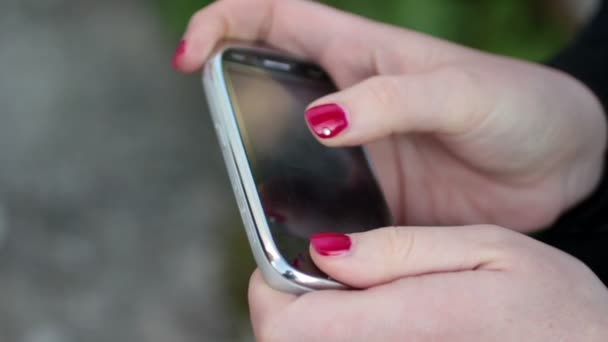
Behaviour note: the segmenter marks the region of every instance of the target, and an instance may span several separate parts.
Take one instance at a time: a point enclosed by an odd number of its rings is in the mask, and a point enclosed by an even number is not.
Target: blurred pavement
[[[220,259],[222,220],[237,213],[203,101],[198,76],[183,77],[172,71],[170,64],[175,42],[166,33],[149,1],[43,0],[0,0],[0,341],[46,342],[115,341],[225,341],[235,339],[241,324],[230,317],[219,273],[225,266]]]

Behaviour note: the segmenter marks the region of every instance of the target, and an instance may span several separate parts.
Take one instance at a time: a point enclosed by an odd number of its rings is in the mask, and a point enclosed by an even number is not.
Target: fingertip
[[[250,303],[254,302],[257,297],[258,299],[260,293],[265,290],[264,288],[268,286],[265,282],[263,278],[259,269],[256,269],[252,274],[249,279],[248,292],[248,298]]]
[[[200,70],[202,66],[219,40],[223,38],[226,33],[225,20],[225,15],[222,15],[222,8],[227,5],[223,2],[214,2],[193,14],[189,21],[185,31],[176,49],[172,63],[175,70],[184,73],[191,73]]]
[[[334,145],[339,142],[335,138],[341,137],[349,127],[349,122],[346,111],[342,105],[334,102],[317,103],[311,104],[305,111],[305,119],[311,131],[321,143],[329,145]]]
[[[250,277],[248,289],[248,296],[249,312],[254,332],[257,332],[264,321],[268,311],[265,307],[265,298],[268,296],[264,294],[269,291],[259,269],[256,269]]]
[[[269,319],[270,319],[298,298],[294,295],[281,292],[273,289],[266,283],[260,270],[256,269],[250,277],[248,292],[248,298],[250,315],[254,330],[257,335],[261,334],[261,330],[265,327]]]
[[[363,288],[366,284],[359,279],[358,270],[351,269],[356,266],[357,261],[353,257],[353,251],[355,242],[353,240],[356,234],[349,234],[349,235],[334,233],[319,233],[311,236],[310,241],[309,253],[315,265],[331,278],[355,288]]]
[[[185,74],[194,72],[200,69],[206,57],[205,47],[199,47],[194,40],[183,38],[178,44],[172,59],[172,67],[177,71]]]
[[[248,297],[249,301],[252,306],[263,306],[269,304],[270,302],[279,303],[293,300],[297,296],[287,293],[281,292],[270,287],[264,278],[260,270],[256,269],[250,277],[248,291]]]
[[[186,42],[183,38],[182,40],[180,40],[177,46],[173,55],[172,62],[172,67],[177,71],[182,71],[181,68],[181,61],[185,53],[186,47]]]
[[[251,276],[249,281],[248,288],[248,300],[250,315],[253,322],[254,327],[257,325],[258,321],[262,319],[261,316],[263,316],[265,311],[264,309],[265,299],[267,297],[266,293],[270,290],[268,286],[265,282],[263,278],[259,269],[256,269]]]
[[[331,257],[342,256],[346,254],[350,251],[352,244],[351,238],[349,235],[327,232],[314,234],[310,238],[310,243],[313,253],[322,256],[329,256]]]
[[[330,147],[345,146],[359,146],[377,140],[380,136],[376,134],[369,134],[369,131],[374,131],[380,124],[372,118],[374,111],[361,111],[358,104],[359,99],[353,97],[353,91],[349,88],[328,95],[318,99],[311,103],[305,111],[305,116],[307,124],[313,134],[322,144]]]

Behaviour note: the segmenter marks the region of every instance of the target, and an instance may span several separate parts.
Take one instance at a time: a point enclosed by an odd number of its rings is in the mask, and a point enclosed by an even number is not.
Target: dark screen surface
[[[295,267],[306,273],[321,275],[310,260],[308,250],[310,235],[321,232],[351,233],[372,229],[390,224],[390,216],[383,197],[361,148],[328,148],[319,143],[312,135],[305,122],[304,113],[306,106],[315,99],[335,91],[335,86],[325,77],[320,77],[318,72],[308,73],[315,76],[306,77],[283,70],[276,70],[235,61],[225,61],[224,71],[230,97],[249,162],[269,227],[280,253]]]

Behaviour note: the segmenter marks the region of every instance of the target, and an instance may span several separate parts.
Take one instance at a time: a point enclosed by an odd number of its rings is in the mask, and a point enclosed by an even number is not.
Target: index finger
[[[196,13],[191,19],[183,38],[183,53],[175,66],[183,72],[191,72],[200,68],[218,42],[225,38],[252,41],[262,41],[273,47],[316,61],[329,70],[338,83],[346,82],[350,75],[335,75],[337,69],[348,70],[349,74],[357,73],[364,78],[379,73],[378,66],[389,69],[396,64],[407,63],[410,69],[418,69],[445,54],[436,52],[451,44],[424,35],[381,24],[319,4],[313,1],[291,0],[222,0],[214,3]],[[397,45],[395,41],[397,37],[402,38]]]

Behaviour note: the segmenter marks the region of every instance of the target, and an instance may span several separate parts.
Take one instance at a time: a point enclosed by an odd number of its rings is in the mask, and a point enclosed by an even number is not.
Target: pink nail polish
[[[326,104],[309,108],[305,113],[306,120],[313,131],[316,135],[323,139],[332,138],[341,133],[348,125],[345,112],[338,104]]]
[[[320,234],[315,234],[310,237],[311,244],[317,253],[324,256],[335,256],[342,255],[349,251],[351,247],[351,240],[349,236],[343,234],[333,233],[318,233]]]
[[[178,64],[179,60],[185,52],[186,48],[185,40],[181,40],[178,45],[175,52],[172,63],[173,67],[176,69],[178,68]]]

